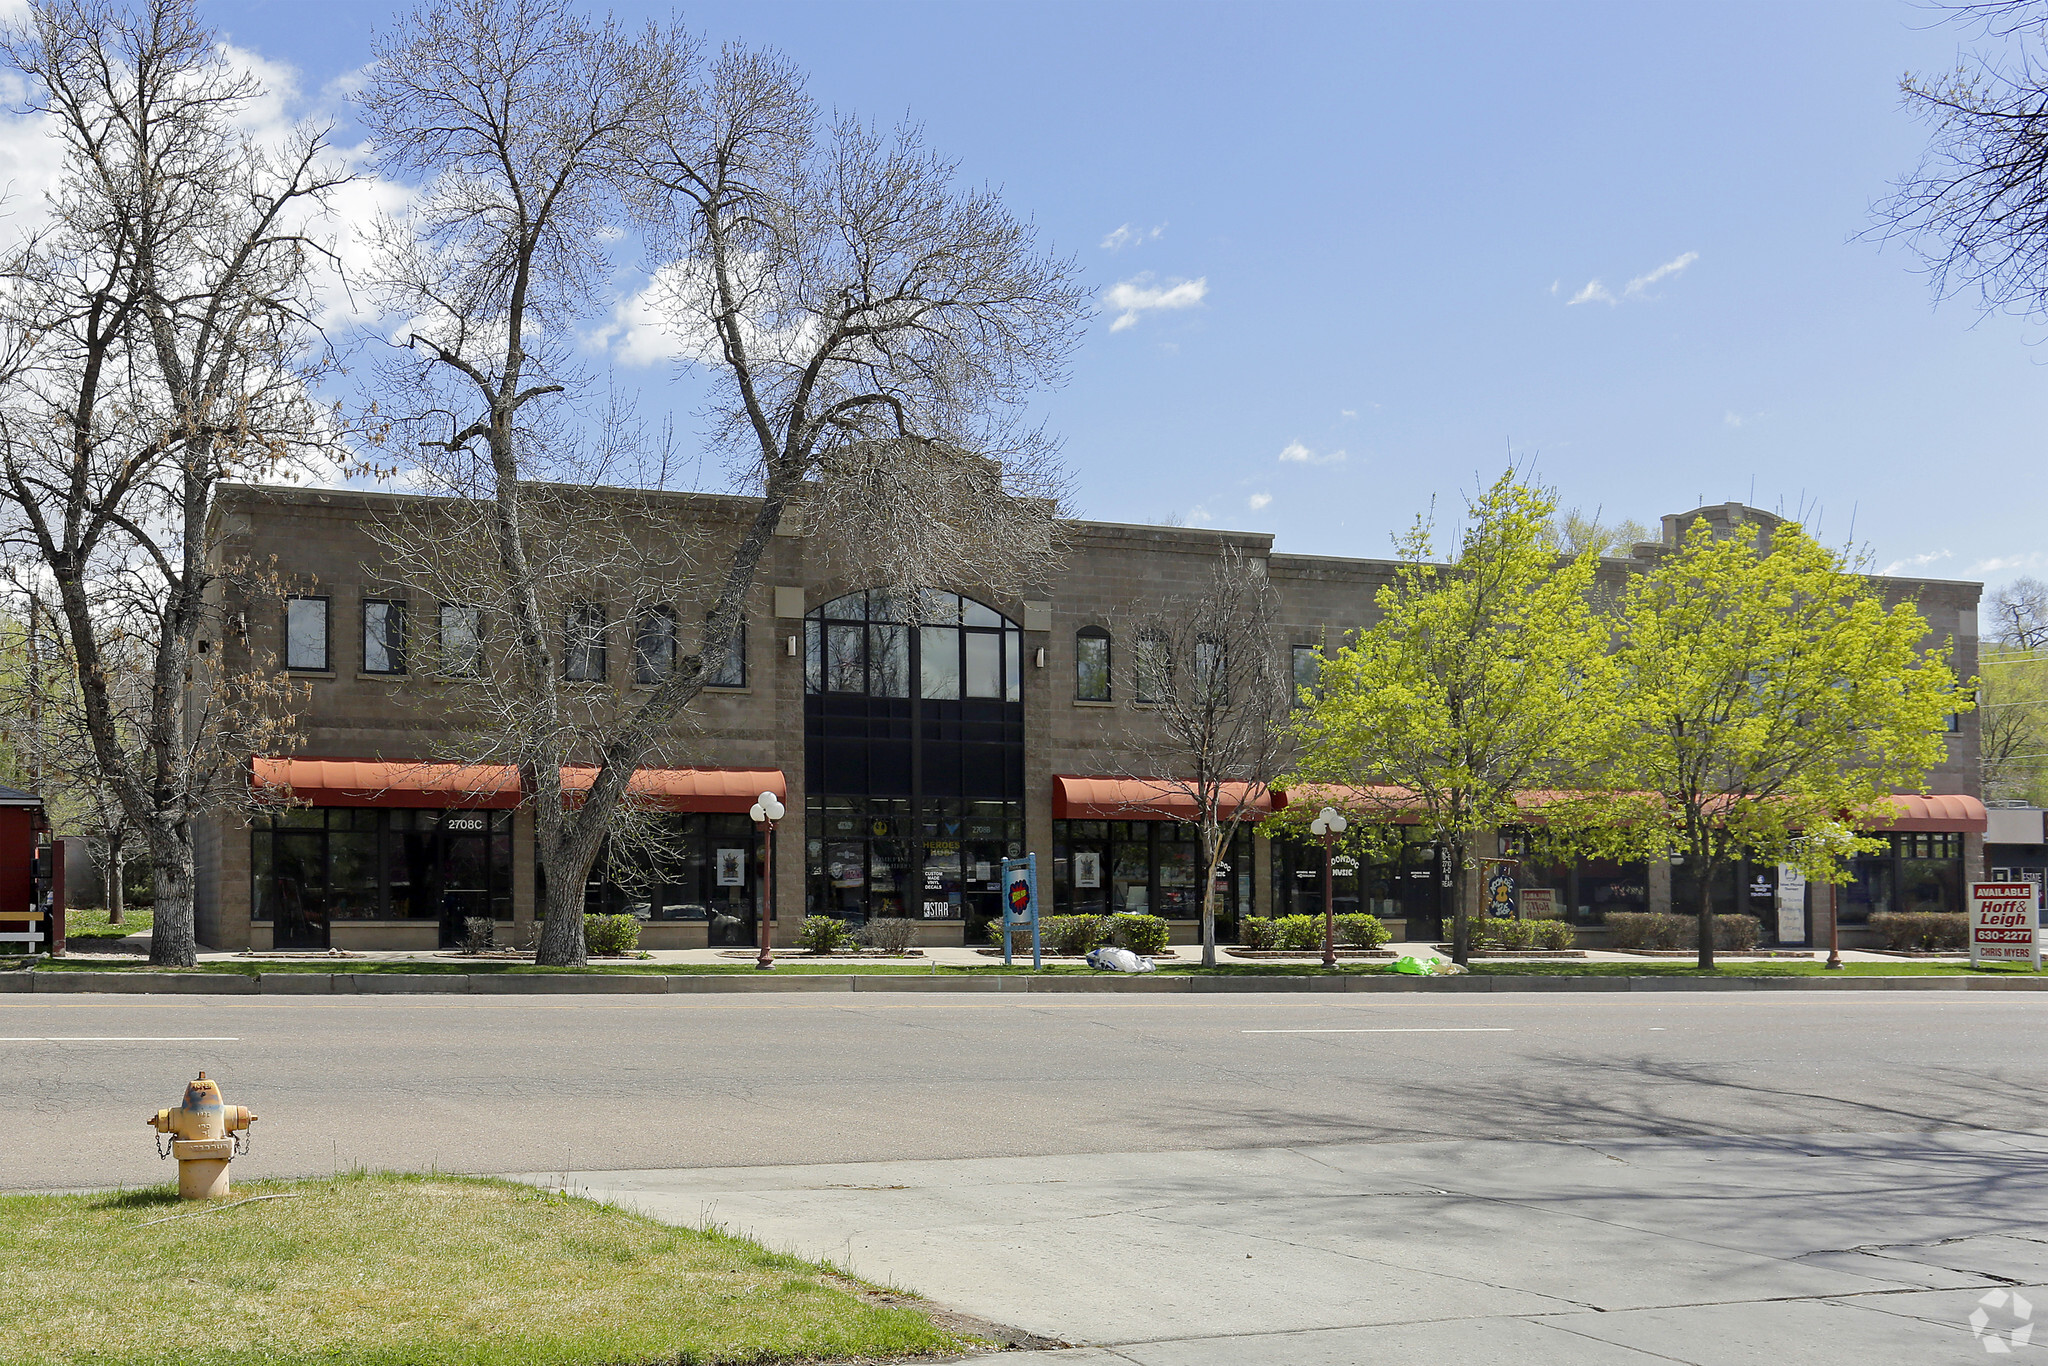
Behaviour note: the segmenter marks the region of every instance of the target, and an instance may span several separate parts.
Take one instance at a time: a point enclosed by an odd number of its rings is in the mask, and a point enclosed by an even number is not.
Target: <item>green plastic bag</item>
[[[1434,970],[1432,962],[1409,954],[1398,959],[1392,965],[1392,971],[1412,975],[1432,975]]]

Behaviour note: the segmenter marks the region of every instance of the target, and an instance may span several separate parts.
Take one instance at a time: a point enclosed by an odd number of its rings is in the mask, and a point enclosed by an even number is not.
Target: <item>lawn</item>
[[[152,927],[153,909],[147,906],[125,908],[123,923],[119,927],[108,924],[108,912],[103,908],[88,908],[70,907],[66,909],[66,936],[68,942],[89,945],[97,943],[109,946],[127,935],[148,933]]]
[[[182,1203],[167,1189],[96,1195],[0,1196],[0,1324],[0,1363],[122,1363],[126,1366],[289,1366],[637,1366],[641,1363],[757,1363],[911,1356],[963,1350],[965,1344],[913,1309],[863,1299],[866,1288],[825,1266],[769,1252],[745,1238],[668,1226],[612,1206],[491,1179],[359,1174],[323,1180],[249,1183],[234,1196],[288,1195],[228,1209]]]

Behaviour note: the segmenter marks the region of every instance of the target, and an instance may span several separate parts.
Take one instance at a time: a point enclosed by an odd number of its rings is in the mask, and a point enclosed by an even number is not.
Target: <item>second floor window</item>
[[[1078,700],[1107,702],[1111,700],[1111,636],[1101,627],[1091,626],[1080,629],[1076,637],[1076,696]]]
[[[721,666],[714,668],[707,680],[707,687],[741,688],[746,686],[746,626],[742,621],[736,628],[729,644],[729,650]]]
[[[1138,640],[1136,650],[1136,700],[1141,703],[1154,704],[1165,700],[1173,682],[1173,663],[1171,647],[1162,632],[1142,632]]]
[[[676,657],[676,620],[672,610],[663,606],[642,608],[636,616],[634,634],[634,683],[643,686],[657,686],[673,671]]]
[[[307,596],[287,598],[286,627],[286,669],[294,671],[325,672],[329,670],[328,625],[328,598]]]
[[[1320,648],[1314,645],[1296,645],[1292,647],[1292,681],[1295,692],[1295,706],[1303,705],[1303,695],[1312,695],[1319,691],[1322,656]]]
[[[405,603],[393,600],[365,600],[363,607],[363,670],[368,673],[401,674],[405,673]]]
[[[455,676],[475,676],[481,672],[482,658],[482,609],[470,606],[443,603],[439,609],[439,632],[440,670],[445,674]]]
[[[606,677],[605,620],[601,605],[591,602],[576,602],[569,605],[566,616],[565,677],[572,681],[599,682]]]

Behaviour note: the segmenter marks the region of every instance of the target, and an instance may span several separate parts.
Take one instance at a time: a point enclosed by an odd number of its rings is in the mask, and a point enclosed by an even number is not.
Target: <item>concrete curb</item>
[[[1314,977],[1074,976],[1036,977],[989,973],[944,977],[817,974],[794,975],[267,973],[256,975],[169,972],[15,971],[0,973],[0,993],[243,995],[402,995],[711,994],[777,992],[1028,992],[1144,994],[1504,993],[1770,991],[2048,991],[2048,978],[1898,976],[1746,978],[1708,978],[1605,976]]]

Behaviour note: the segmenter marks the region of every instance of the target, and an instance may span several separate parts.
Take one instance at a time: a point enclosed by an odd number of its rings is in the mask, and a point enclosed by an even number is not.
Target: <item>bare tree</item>
[[[700,81],[696,41],[675,27],[633,34],[583,19],[561,0],[439,0],[385,37],[363,106],[387,170],[431,176],[420,210],[385,234],[389,298],[415,325],[407,365],[394,367],[404,419],[435,486],[481,500],[488,507],[491,562],[475,563],[475,595],[496,603],[505,630],[485,659],[503,674],[496,694],[517,732],[499,743],[515,754],[547,882],[540,961],[582,962],[582,888],[588,868],[630,802],[631,779],[723,664],[768,541],[793,506],[850,563],[872,562],[891,583],[1020,583],[1046,570],[1057,516],[1046,442],[1003,422],[1035,385],[1058,377],[1085,303],[1070,264],[1038,257],[1030,233],[989,194],[956,191],[952,166],[924,153],[910,134],[888,142],[849,122],[823,130],[798,73],[778,57],[728,50]],[[537,484],[560,478],[562,448],[603,448],[609,436],[579,442],[575,400],[587,385],[568,353],[573,322],[594,308],[627,199],[659,266],[654,294],[691,356],[721,381],[711,414],[738,486],[762,494],[750,519],[690,561],[704,613],[670,671],[644,692],[591,709],[562,685],[575,633],[561,616],[560,536],[534,510]],[[562,765],[589,763],[591,786],[573,809],[563,804]],[[638,544],[623,523],[598,538],[613,547]],[[633,514],[586,503],[585,520]]]
[[[280,148],[260,145],[238,130],[237,119],[259,92],[197,20],[191,0],[147,0],[137,9],[108,0],[38,0],[0,48],[29,84],[31,110],[46,116],[64,151],[64,175],[49,201],[49,224],[6,263],[9,287],[0,301],[0,496],[11,515],[4,548],[57,624],[76,683],[77,722],[99,777],[148,847],[158,895],[151,960],[179,966],[195,961],[193,821],[207,811],[248,797],[242,762],[254,748],[276,748],[289,724],[289,690],[261,662],[238,671],[224,664],[231,613],[207,540],[215,490],[224,479],[263,477],[333,445],[333,426],[307,393],[328,362],[314,324],[311,273],[322,247],[302,228],[343,174],[328,167],[323,134],[303,130]],[[140,651],[148,685],[132,703],[117,694],[115,654]]]
[[[1945,5],[1955,19],[2004,45],[2001,51],[1967,53],[1953,70],[1932,75],[1908,74],[1901,82],[1903,104],[1931,126],[1930,139],[1916,168],[1895,183],[1891,195],[1875,207],[1876,234],[1904,239],[1922,259],[1940,296],[1973,291],[1984,309],[2011,308],[2035,316],[2048,306],[2048,68],[2042,64],[2042,42],[2048,35],[2048,5],[2039,0],[1992,0],[1988,3]]]
[[[2048,585],[2033,577],[2020,577],[2001,587],[1993,594],[1990,606],[1992,640],[2009,649],[2031,651],[2048,644]]]
[[[1265,563],[1233,545],[1222,552],[1200,591],[1176,597],[1136,617],[1131,632],[1136,658],[1138,698],[1150,706],[1130,728],[1124,749],[1132,776],[1194,814],[1177,818],[1200,831],[1203,866],[1201,936],[1203,966],[1216,965],[1216,875],[1239,830],[1258,817],[1285,755],[1285,725],[1293,695],[1291,671],[1281,663],[1275,617],[1278,599],[1265,573]]]

